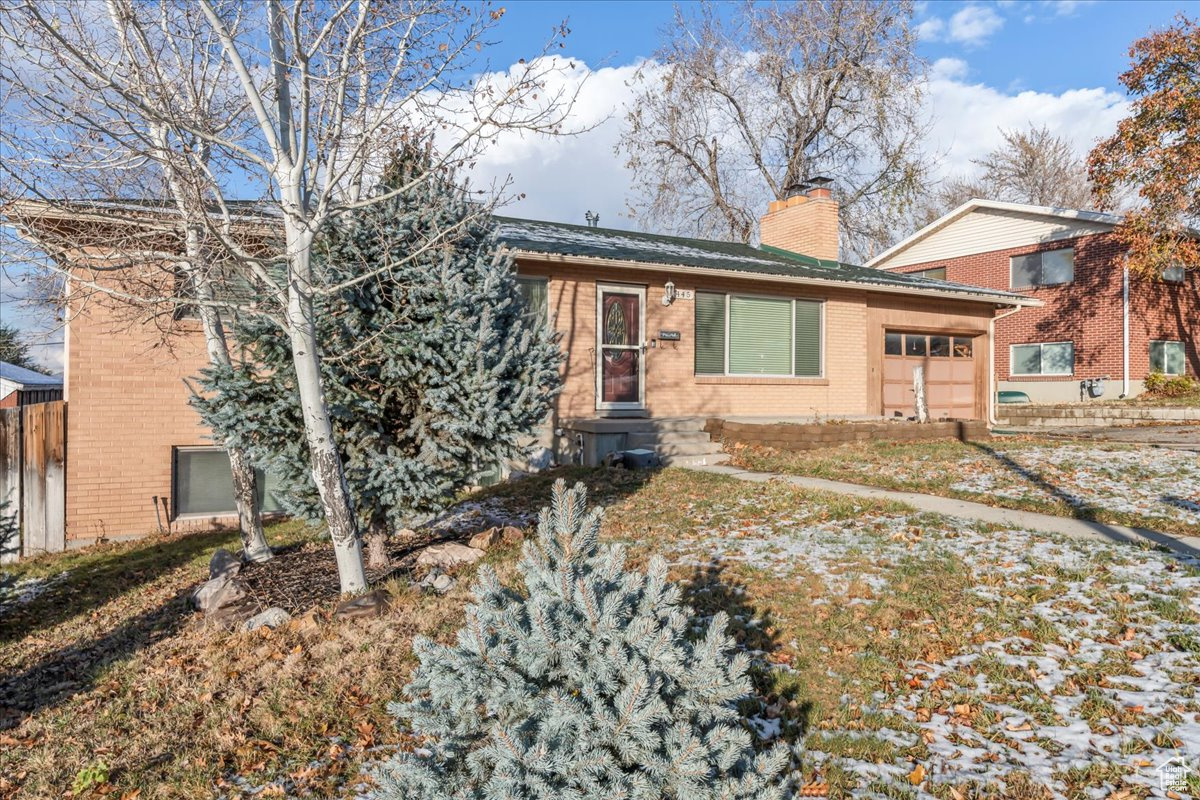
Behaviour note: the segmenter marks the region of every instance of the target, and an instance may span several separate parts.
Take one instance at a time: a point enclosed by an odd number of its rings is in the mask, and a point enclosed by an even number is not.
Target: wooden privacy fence
[[[0,410],[0,560],[5,562],[44,552],[57,552],[65,549],[65,512],[66,404],[62,400]]]

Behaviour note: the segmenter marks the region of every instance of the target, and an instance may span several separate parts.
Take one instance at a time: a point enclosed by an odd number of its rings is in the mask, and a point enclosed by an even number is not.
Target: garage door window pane
[[[1069,375],[1073,373],[1074,357],[1073,343],[1042,344],[1042,374],[1051,375]]]
[[[910,334],[905,336],[905,354],[909,356],[926,356],[926,337],[921,335],[914,335]]]
[[[734,374],[787,375],[792,372],[792,304],[789,300],[743,297],[729,297],[729,372]]]
[[[902,355],[902,333],[885,333],[885,355]]]
[[[1013,374],[1028,375],[1041,374],[1041,345],[1019,345],[1013,347],[1013,365],[1012,370]]]
[[[954,345],[954,356],[968,358],[972,356],[973,348],[972,338],[955,337],[953,341]]]
[[[929,354],[933,357],[950,357],[951,353],[950,348],[950,337],[942,336],[931,336],[929,340]]]

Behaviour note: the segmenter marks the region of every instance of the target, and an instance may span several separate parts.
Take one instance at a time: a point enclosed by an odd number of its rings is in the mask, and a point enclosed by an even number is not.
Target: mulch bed
[[[337,566],[332,546],[327,539],[279,549],[271,561],[245,564],[239,574],[239,580],[258,609],[252,613],[279,606],[294,616],[314,607],[338,600],[341,594]],[[436,542],[457,540],[463,538],[462,534],[445,531],[419,531],[417,537],[403,542],[389,536],[387,548],[391,565],[383,570],[367,568],[366,574],[370,586],[378,586],[390,578],[412,573],[417,555],[424,548]]]

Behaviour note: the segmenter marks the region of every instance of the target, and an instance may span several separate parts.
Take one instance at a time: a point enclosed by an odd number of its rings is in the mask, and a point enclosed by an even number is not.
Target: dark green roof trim
[[[1014,300],[1029,301],[1027,297],[1009,292],[972,286],[811,257],[770,246],[754,247],[740,243],[707,240],[498,216],[499,239],[510,249],[540,254],[634,262],[666,266],[692,267],[733,273],[825,282],[849,283],[917,293],[923,289],[940,294],[971,295],[975,298],[995,298],[996,302],[1012,305]]]

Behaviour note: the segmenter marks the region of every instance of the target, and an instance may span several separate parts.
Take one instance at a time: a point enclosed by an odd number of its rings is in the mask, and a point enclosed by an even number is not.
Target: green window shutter
[[[725,371],[725,295],[719,293],[697,292],[695,299],[695,375],[723,375]]]
[[[819,377],[821,373],[821,303],[816,301],[796,300],[795,305],[795,347],[794,374],[798,376],[811,377]]]
[[[792,301],[771,298],[729,297],[729,372],[735,374],[788,375],[792,374]]]

